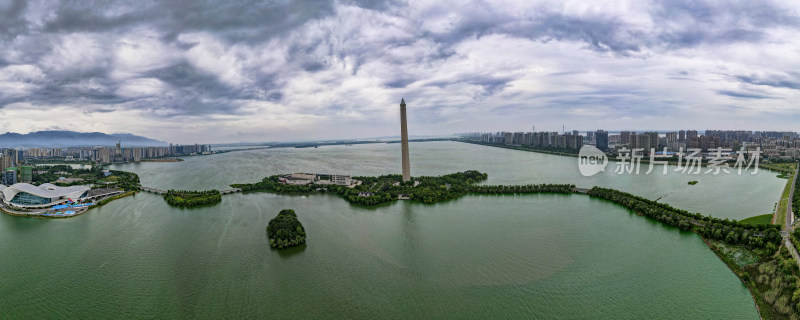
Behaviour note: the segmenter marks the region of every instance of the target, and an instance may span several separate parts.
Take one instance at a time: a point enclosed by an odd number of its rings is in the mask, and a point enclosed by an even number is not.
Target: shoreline
[[[706,245],[726,266],[742,283],[749,292],[755,306],[760,319],[764,320],[761,307],[758,302],[762,302],[760,297],[754,291],[759,289],[753,288],[749,283],[744,281],[737,273],[740,268],[726,259],[726,258],[722,253],[718,251],[711,241],[701,235],[700,237]]]
[[[138,191],[129,191],[124,193],[111,196],[107,198],[101,199],[94,204],[87,207],[83,207],[78,211],[74,214],[70,215],[52,215],[46,216],[41,213],[19,213],[11,211],[5,210],[7,209],[0,205],[0,211],[8,215],[18,217],[25,217],[45,219],[60,219],[71,218],[79,216],[84,214],[95,208],[101,207],[113,201],[130,196],[135,195]],[[42,212],[48,212],[47,210]]]
[[[178,158],[171,158],[169,159],[151,159],[141,160],[138,162],[181,162],[185,160]]]

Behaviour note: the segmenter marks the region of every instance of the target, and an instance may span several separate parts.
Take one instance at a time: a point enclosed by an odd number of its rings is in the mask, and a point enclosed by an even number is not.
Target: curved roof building
[[[26,183],[18,183],[10,186],[6,186],[0,185],[0,197],[4,203],[20,207],[32,208],[41,207],[48,207],[70,199],[74,200],[86,197],[90,188],[85,186],[78,186],[60,187],[47,183],[37,186]]]

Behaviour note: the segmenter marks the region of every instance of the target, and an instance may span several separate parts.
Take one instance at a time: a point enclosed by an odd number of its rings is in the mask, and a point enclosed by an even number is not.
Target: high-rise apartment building
[[[602,130],[598,130],[593,134],[595,135],[596,147],[601,150],[606,151],[608,150],[608,145],[609,145],[608,141],[609,135],[607,131]]]
[[[667,132],[666,135],[666,140],[667,144],[671,143],[679,141],[678,140],[678,132]]]
[[[686,131],[686,140],[690,141],[695,138],[698,138],[698,131],[694,130],[690,130]]]

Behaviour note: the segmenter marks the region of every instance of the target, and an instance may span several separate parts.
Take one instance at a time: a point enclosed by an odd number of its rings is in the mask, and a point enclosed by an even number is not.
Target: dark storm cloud
[[[736,98],[749,99],[769,99],[774,98],[774,97],[762,94],[737,91],[724,90],[720,90],[716,92],[719,94]]]
[[[435,81],[427,83],[427,85],[442,88],[447,88],[447,87],[459,84],[467,84],[481,87],[482,90],[478,96],[490,96],[500,92],[509,85],[507,84],[515,79],[511,77],[500,77],[488,75],[471,75],[460,77],[457,79],[446,81]]]
[[[399,78],[384,82],[383,85],[389,88],[404,88],[409,85],[417,81],[415,80],[417,79],[409,78]]]
[[[744,76],[738,76],[735,78],[739,81],[750,84],[764,86],[768,86],[778,88],[787,88],[791,89],[800,90],[800,74],[796,73],[790,75],[772,75],[764,77],[754,76],[756,75]]]
[[[27,9],[27,2],[24,0],[16,0],[6,3],[0,3],[0,38],[12,38],[17,35],[25,33],[28,29],[24,17],[25,10]]]
[[[65,2],[54,12],[55,18],[47,22],[44,26],[43,31],[53,33],[82,32],[107,32],[120,27],[130,26],[139,23],[144,23],[146,15],[145,12],[136,12],[114,16],[107,16],[103,14],[104,9],[109,9],[103,6],[98,7],[96,3],[87,1],[85,2]]]
[[[77,2],[62,2],[55,13],[55,18],[47,22],[43,30],[49,32],[104,32],[111,29],[146,25],[159,29],[169,39],[180,33],[195,31],[206,31],[214,33],[233,42],[260,42],[273,36],[285,34],[310,21],[333,15],[335,1],[329,0],[285,1],[214,1],[172,0],[150,4],[138,1],[103,2],[99,3],[91,1]],[[387,9],[388,1],[345,1],[344,3],[374,10]],[[115,8],[123,5],[136,10],[114,15]]]
[[[458,43],[468,38],[478,38],[492,34],[502,34],[539,41],[582,41],[592,50],[627,55],[636,53],[647,47],[676,49],[707,44],[720,44],[740,42],[757,42],[764,38],[762,28],[770,26],[800,26],[799,18],[767,3],[741,1],[730,3],[725,2],[712,4],[698,1],[656,1],[651,16],[655,25],[650,29],[628,23],[619,16],[601,13],[576,16],[559,12],[499,13],[497,9],[487,5],[471,7],[475,10],[461,12],[466,18],[459,21],[449,32],[423,34],[439,42],[449,44]]]
[[[168,96],[165,103],[170,111],[166,116],[187,115],[197,115],[214,113],[231,114],[236,114],[239,108],[228,102],[239,99],[254,99],[258,98],[254,92],[247,87],[234,87],[220,82],[219,78],[199,70],[187,62],[183,62],[168,67],[151,71],[145,74],[146,77],[158,79],[170,85],[176,89],[176,93]],[[261,84],[269,88],[269,84]]]
[[[612,18],[603,17],[577,18],[556,14],[558,15],[549,15],[535,21],[523,23],[521,28],[510,30],[510,34],[535,40],[542,40],[546,41],[561,40],[584,41],[592,50],[601,51],[609,51],[621,54],[626,54],[639,51],[643,45],[644,35],[635,30],[628,30],[619,22]]]

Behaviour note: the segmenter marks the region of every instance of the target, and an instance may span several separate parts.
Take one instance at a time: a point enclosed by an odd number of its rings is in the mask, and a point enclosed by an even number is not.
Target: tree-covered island
[[[428,176],[414,177],[411,181],[402,182],[402,175],[386,175],[374,177],[352,177],[361,183],[347,186],[330,184],[322,185],[316,184],[296,185],[288,184],[281,180],[281,176],[277,175],[264,178],[261,182],[250,184],[234,184],[230,187],[241,188],[243,192],[269,192],[281,194],[306,194],[316,192],[332,192],[338,194],[351,203],[360,205],[371,206],[390,202],[401,199],[415,200],[425,203],[434,203],[454,199],[471,193],[480,194],[504,194],[549,192],[554,193],[573,193],[574,185],[560,184],[516,185],[512,186],[492,185],[475,185],[486,180],[489,175],[473,170],[438,176]]]
[[[306,240],[306,233],[295,212],[291,209],[285,209],[280,211],[278,215],[269,222],[266,230],[269,241],[271,247],[275,248],[282,249],[297,245],[304,244]]]
[[[168,190],[163,196],[167,203],[173,206],[184,207],[191,207],[214,204],[221,202],[221,193],[217,190],[190,191],[186,190]]]

